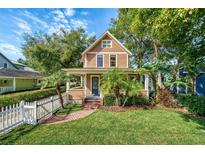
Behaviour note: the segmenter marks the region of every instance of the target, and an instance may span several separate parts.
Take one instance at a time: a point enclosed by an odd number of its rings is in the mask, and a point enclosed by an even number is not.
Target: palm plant
[[[138,95],[140,94],[143,88],[140,82],[135,79],[131,79],[127,78],[129,79],[125,81],[127,82],[122,82],[124,83],[123,88],[124,91],[125,89],[124,94],[123,100],[123,104],[122,106],[124,107],[129,97],[133,96]]]
[[[60,101],[61,107],[64,108],[64,104],[63,99],[61,92],[61,85],[66,83],[67,80],[70,79],[70,75],[69,77],[65,72],[59,71],[54,73],[50,76],[45,78],[42,83],[42,88],[44,88],[50,86],[55,86],[56,90],[57,95],[58,94]]]
[[[123,87],[123,83],[126,79],[127,78],[126,74],[122,71],[117,69],[114,69],[105,74],[103,74],[101,81],[101,88],[104,94],[108,94],[113,93],[116,98],[116,105],[121,105],[120,93],[120,89]]]
[[[116,105],[120,106],[122,103],[123,100],[123,107],[127,101],[128,97],[134,95],[134,94],[138,94],[141,89],[141,86],[138,81],[134,80],[136,79],[131,80],[128,76],[128,74],[127,74],[122,71],[118,69],[114,69],[105,74],[103,74],[101,81],[101,88],[104,94],[114,94],[114,95],[116,99]]]

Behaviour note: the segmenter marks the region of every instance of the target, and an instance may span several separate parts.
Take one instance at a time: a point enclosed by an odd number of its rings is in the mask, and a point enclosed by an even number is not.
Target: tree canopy
[[[148,65],[153,66],[158,63],[165,64],[164,68],[168,68],[172,71],[169,72],[175,73],[175,80],[178,80],[178,72],[179,68],[184,68],[188,73],[187,75],[192,79],[194,84],[195,79],[199,74],[199,68],[204,68],[205,66],[205,9],[140,9],[128,9],[124,8],[118,10],[118,18],[112,20],[111,24],[110,29],[114,34],[125,42],[128,49],[133,52],[135,58],[134,59],[132,65],[139,68],[144,67]],[[159,72],[156,76],[157,80],[163,77],[163,70],[154,70]]]
[[[95,40],[95,36],[89,36],[86,34],[84,29],[80,28],[80,29],[68,31],[61,29],[60,33],[55,33],[51,35],[39,33],[37,33],[30,35],[25,35],[25,42],[22,47],[24,56],[25,56],[28,64],[35,69],[43,73],[47,76],[48,76],[63,68],[74,67],[79,67],[82,65],[80,62],[81,53]]]

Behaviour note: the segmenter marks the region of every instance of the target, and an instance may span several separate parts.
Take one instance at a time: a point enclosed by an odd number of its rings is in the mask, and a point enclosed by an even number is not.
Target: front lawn
[[[114,113],[116,112],[109,112],[100,110],[96,112],[85,118],[70,122],[66,122],[61,124],[45,125],[32,126],[26,125],[18,127],[17,129],[5,135],[0,137],[0,144],[205,144],[205,121],[195,118],[189,116],[184,114],[175,112],[171,110],[165,109],[153,109],[151,110],[142,110]]]

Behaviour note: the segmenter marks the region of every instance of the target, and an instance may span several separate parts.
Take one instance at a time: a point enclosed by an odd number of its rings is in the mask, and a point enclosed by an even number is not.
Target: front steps
[[[101,98],[93,98],[95,99],[91,98],[93,99],[87,98],[84,99],[84,103],[83,103],[85,108],[90,109],[96,109],[99,108],[102,104],[103,106],[103,99]]]

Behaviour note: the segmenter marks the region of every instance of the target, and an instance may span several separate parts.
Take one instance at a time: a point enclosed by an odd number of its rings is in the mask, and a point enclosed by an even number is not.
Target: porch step
[[[84,107],[88,109],[95,109],[99,108],[102,104],[102,99],[97,99],[93,100],[85,99],[84,103]]]

